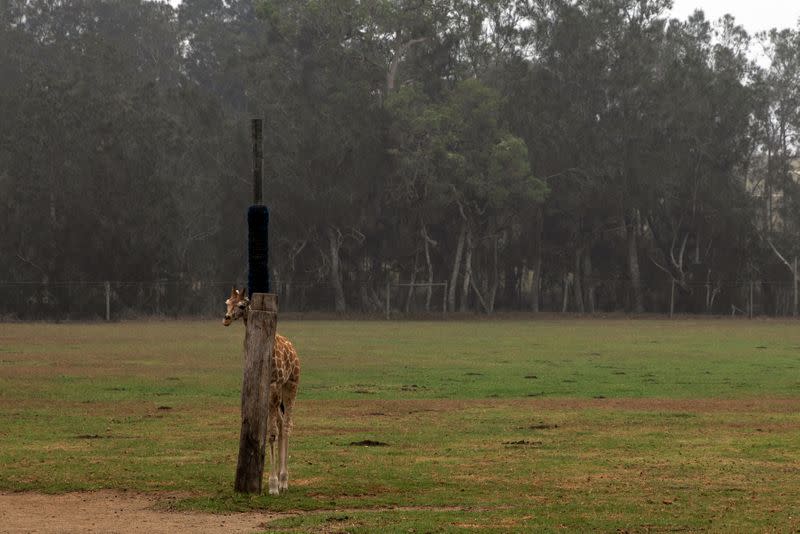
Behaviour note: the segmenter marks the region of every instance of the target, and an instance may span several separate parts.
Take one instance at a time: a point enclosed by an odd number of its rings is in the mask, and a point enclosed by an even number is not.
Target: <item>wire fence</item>
[[[231,290],[230,282],[160,280],[147,282],[101,281],[73,281],[49,283],[25,282],[0,282],[0,321],[21,320],[122,320],[149,317],[221,317],[225,311],[225,302]],[[445,284],[391,284],[378,286],[354,282],[344,282],[343,287],[349,312],[387,315],[410,314],[441,314],[445,308]],[[279,309],[283,312],[335,312],[335,289],[329,284],[312,282],[275,283],[273,290],[279,295]]]
[[[23,320],[121,320],[149,317],[218,317],[225,312],[224,302],[232,288],[230,282],[157,280],[144,282],[110,281],[72,281],[49,283],[23,282],[0,282],[0,321]],[[345,281],[342,287],[348,313],[400,317],[422,315],[439,316],[457,311],[528,311],[586,313],[633,312],[635,308],[634,292],[629,280],[592,280],[584,280],[583,288],[564,282],[543,280],[538,291],[538,308],[533,306],[534,290],[521,284],[503,286],[492,292],[488,288],[464,289],[461,280],[453,292],[447,282],[427,283],[390,283]],[[797,294],[794,283],[783,281],[739,281],[725,284],[695,283],[681,285],[668,281],[643,286],[641,293],[645,312],[668,315],[679,314],[702,314],[736,316],[793,316],[797,307]],[[296,281],[273,284],[273,291],[278,294],[280,312],[335,312],[336,290],[329,284],[313,281]]]

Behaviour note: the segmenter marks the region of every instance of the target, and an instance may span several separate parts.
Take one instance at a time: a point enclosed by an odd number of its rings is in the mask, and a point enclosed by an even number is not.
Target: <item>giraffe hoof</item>
[[[279,485],[277,477],[270,477],[269,480],[269,494],[272,495],[278,495],[279,493]]]

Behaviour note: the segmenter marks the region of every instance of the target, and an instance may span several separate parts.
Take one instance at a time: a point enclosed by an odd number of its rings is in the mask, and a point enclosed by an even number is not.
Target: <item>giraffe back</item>
[[[276,333],[275,342],[275,347],[273,355],[273,359],[272,374],[270,378],[270,382],[282,385],[290,383],[298,384],[300,376],[300,361],[296,350],[293,344],[285,337]]]

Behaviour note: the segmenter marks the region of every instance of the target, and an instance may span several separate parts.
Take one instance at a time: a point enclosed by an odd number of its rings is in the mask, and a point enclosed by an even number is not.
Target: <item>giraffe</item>
[[[276,332],[269,389],[269,423],[268,434],[270,450],[269,494],[276,495],[288,489],[288,437],[293,425],[292,415],[300,378],[300,362],[296,349],[288,339]],[[241,318],[246,326],[249,300],[244,289],[240,291],[233,287],[229,298],[225,301],[226,311],[223,321],[223,326],[228,326],[234,321]],[[278,448],[276,457],[276,439]]]

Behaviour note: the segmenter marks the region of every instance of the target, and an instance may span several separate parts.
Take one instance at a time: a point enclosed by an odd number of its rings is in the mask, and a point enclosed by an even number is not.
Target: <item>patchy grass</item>
[[[480,528],[502,531],[597,530],[675,530],[792,531],[800,528],[800,331],[793,322],[698,320],[619,320],[418,322],[281,322],[279,329],[297,344],[304,365],[292,447],[290,491],[279,498],[236,496],[231,490],[238,447],[242,325],[226,329],[211,322],[128,323],[108,325],[0,324],[0,490],[56,492],[106,488],[179,494],[175,508],[225,511],[258,508],[299,513],[270,523],[269,530],[452,531]]]

